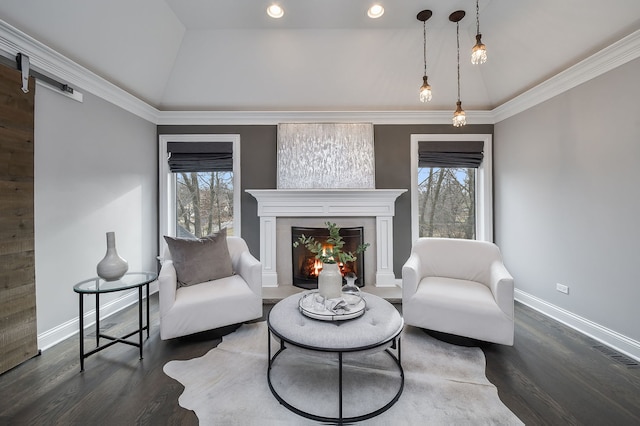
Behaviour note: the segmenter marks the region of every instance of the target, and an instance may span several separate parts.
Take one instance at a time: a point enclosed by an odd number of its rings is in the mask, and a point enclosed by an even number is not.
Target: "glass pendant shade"
[[[472,49],[471,60],[472,64],[484,64],[487,59],[486,47],[481,41],[481,34],[476,34],[476,43]]]
[[[465,125],[466,123],[466,117],[465,112],[462,108],[461,105],[461,101],[457,101],[456,105],[457,105],[456,109],[453,115],[453,123],[454,127],[461,127]]]
[[[424,76],[423,77],[423,83],[419,91],[420,101],[423,102],[427,102],[431,101],[432,97],[432,93],[431,88],[427,81],[428,77],[426,75]]]

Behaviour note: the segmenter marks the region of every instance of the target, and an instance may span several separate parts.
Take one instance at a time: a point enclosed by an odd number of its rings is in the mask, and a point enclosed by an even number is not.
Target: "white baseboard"
[[[37,335],[38,348],[43,351],[66,339],[67,339],[79,333],[79,319],[75,318],[50,329]],[[137,290],[132,290],[112,301],[104,304],[100,306],[101,321],[106,318],[127,307],[137,302],[138,298],[137,294]],[[85,329],[95,324],[95,308],[84,313],[84,321]],[[157,281],[149,285],[149,289],[150,295],[158,291],[158,286]],[[145,293],[142,297],[146,297]]]
[[[515,299],[520,302],[576,330],[577,331],[598,341],[633,359],[640,361],[640,342],[637,341],[580,316],[566,310],[520,290],[515,289]]]

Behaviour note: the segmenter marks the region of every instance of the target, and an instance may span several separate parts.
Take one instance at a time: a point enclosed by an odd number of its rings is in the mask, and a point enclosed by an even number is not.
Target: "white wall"
[[[639,350],[640,256],[640,117],[638,113],[640,59],[636,59],[605,74],[526,111],[496,124],[494,136],[494,166],[496,239],[503,252],[507,267],[514,276],[517,289],[540,300],[540,304],[571,321],[572,316],[583,329],[595,336],[602,330],[619,349],[627,343]],[[556,282],[570,286],[568,296],[555,290]],[[625,343],[626,337],[636,341]]]
[[[39,86],[36,93],[35,118],[35,241],[37,314],[39,347],[47,346],[70,332],[77,332],[78,296],[72,289],[75,283],[96,275],[96,266],[106,252],[106,232],[114,231],[116,235],[116,246],[120,256],[129,261],[129,271],[156,271],[157,199],[157,169],[156,126],[88,93],[84,93],[84,102],[80,103]],[[102,306],[122,294],[114,294],[101,299]],[[86,312],[93,308],[93,300],[85,305]]]

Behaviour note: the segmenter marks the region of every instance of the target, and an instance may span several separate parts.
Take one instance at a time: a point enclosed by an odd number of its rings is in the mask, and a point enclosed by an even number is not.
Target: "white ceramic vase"
[[[322,297],[330,299],[341,297],[342,283],[342,276],[339,267],[337,263],[323,263],[323,267],[318,276],[318,287],[319,293]]]
[[[107,281],[114,281],[120,279],[128,271],[128,262],[118,255],[115,245],[115,232],[106,232],[107,246],[107,251],[105,257],[97,264],[97,275]]]

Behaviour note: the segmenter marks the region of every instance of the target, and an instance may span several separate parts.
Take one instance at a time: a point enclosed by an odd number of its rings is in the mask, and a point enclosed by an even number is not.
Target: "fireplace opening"
[[[318,281],[317,277],[322,268],[322,263],[316,259],[314,254],[301,245],[293,248],[293,242],[297,241],[301,235],[312,236],[319,242],[330,247],[326,241],[329,236],[329,231],[325,228],[294,227],[291,228],[292,242],[292,269],[293,285],[305,289],[316,289]],[[341,228],[340,233],[345,243],[343,247],[343,251],[350,252],[355,252],[360,244],[364,244],[363,233],[363,227],[353,227],[349,228]],[[339,266],[343,276],[349,273],[354,273],[357,277],[356,284],[360,287],[364,286],[364,253],[359,253],[355,262],[340,263]],[[343,277],[343,283],[347,282]]]

